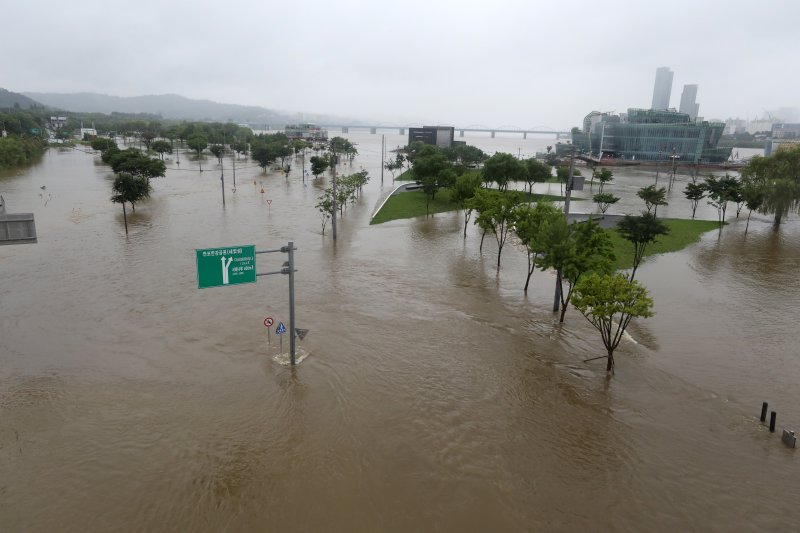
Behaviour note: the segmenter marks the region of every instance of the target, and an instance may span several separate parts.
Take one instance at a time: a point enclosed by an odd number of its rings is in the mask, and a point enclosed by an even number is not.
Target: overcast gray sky
[[[563,128],[578,125],[589,110],[622,111],[629,107],[650,107],[656,67],[669,66],[674,72],[671,105],[677,108],[684,83],[697,83],[701,115],[707,118],[750,117],[784,106],[800,107],[800,69],[797,51],[800,0],[667,1],[516,1],[374,0],[228,1],[142,0],[11,0],[2,7],[4,51],[0,55],[0,87],[19,92],[95,92],[121,96],[171,93],[229,103],[260,105],[279,110],[336,114],[380,122]]]

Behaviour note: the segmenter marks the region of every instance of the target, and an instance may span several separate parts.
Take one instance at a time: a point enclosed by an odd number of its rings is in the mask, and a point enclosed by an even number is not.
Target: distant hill
[[[44,107],[41,103],[22,94],[13,92],[0,88],[0,109],[4,109],[8,108],[12,109],[16,108],[23,109],[28,109],[32,107]]]
[[[108,114],[113,112],[128,113],[146,113],[157,114],[166,119],[246,123],[281,125],[289,123],[302,122],[328,123],[335,122],[356,123],[352,120],[321,115],[279,112],[262,107],[220,103],[207,100],[196,100],[173,94],[129,97],[121,97],[92,93],[48,93],[26,92],[25,95],[45,104],[56,108],[74,112],[96,112]]]

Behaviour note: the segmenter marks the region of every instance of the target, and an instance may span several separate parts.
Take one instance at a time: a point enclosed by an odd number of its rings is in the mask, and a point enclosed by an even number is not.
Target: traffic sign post
[[[268,344],[271,345],[271,332],[270,328],[274,323],[274,319],[271,317],[266,317],[264,321],[264,325],[267,329],[268,337]]]
[[[286,332],[286,328],[282,321],[281,321],[276,329],[276,333],[279,337],[280,341],[280,351],[282,354],[282,335]],[[291,363],[294,364],[294,362]]]
[[[292,241],[288,241],[287,246],[283,246],[279,249],[256,251],[257,254],[262,253],[270,253],[279,252],[288,254],[288,261],[284,262],[281,269],[276,271],[255,274],[258,276],[277,274],[287,274],[289,277],[289,300],[290,322],[289,326],[290,336],[290,363],[292,366],[296,364],[296,350],[295,313],[294,280],[294,273],[296,270],[294,267],[294,250],[296,250]]]
[[[278,249],[264,250],[256,250],[254,245],[219,248],[201,249],[196,250],[198,289],[214,287],[256,282],[256,277],[277,274],[285,274],[289,276],[290,344],[290,365],[296,365],[296,351],[295,338],[297,334],[295,326],[294,269],[294,246],[293,241],[288,241],[287,245]],[[274,252],[288,253],[288,261],[284,262],[280,270],[260,273],[256,273],[255,260],[255,255]],[[274,322],[270,316],[264,320],[264,324],[268,329],[268,342],[269,340],[269,329]],[[281,322],[282,334],[288,329]]]
[[[214,287],[256,282],[255,245],[249,245],[218,248],[204,249],[197,249],[196,253],[198,288],[202,289]]]

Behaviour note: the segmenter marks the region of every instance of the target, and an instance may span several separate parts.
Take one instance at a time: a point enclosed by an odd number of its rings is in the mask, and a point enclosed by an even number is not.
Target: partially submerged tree
[[[434,200],[437,192],[441,187],[451,186],[455,181],[455,175],[452,170],[452,166],[447,160],[442,152],[434,146],[427,145],[420,149],[413,161],[412,168],[415,176],[422,186],[422,190],[426,195],[426,211],[429,211],[429,207],[430,201]]]
[[[322,230],[322,235],[324,236],[327,223],[333,215],[333,210],[332,189],[326,188],[323,193],[318,199],[318,202],[316,206],[320,213]]]
[[[607,352],[607,371],[613,371],[615,366],[614,354],[632,318],[646,318],[652,316],[653,301],[644,286],[635,281],[627,279],[624,274],[602,275],[592,273],[580,280],[575,288],[573,304],[600,333]]]
[[[745,236],[748,232],[751,215],[754,210],[758,211],[761,207],[765,199],[766,195],[764,188],[757,184],[758,183],[746,182],[742,188],[742,194],[745,204],[748,209],[748,214],[745,232]]]
[[[727,206],[727,202],[737,200],[740,194],[738,181],[726,174],[726,177],[718,178],[712,175],[705,178],[704,187],[708,193],[708,204],[714,206],[718,212],[718,222],[721,229],[725,221]]]
[[[534,158],[529,158],[523,162],[525,166],[525,171],[524,178],[527,185],[529,194],[533,195],[533,187],[535,183],[545,183],[551,178],[551,167],[546,164],[541,162]]]
[[[390,159],[384,163],[384,168],[391,173],[393,182],[395,180],[395,172],[403,168],[404,160],[402,154],[398,153],[394,159]]]
[[[538,255],[544,252],[545,248],[543,238],[545,225],[551,223],[557,218],[563,218],[563,212],[555,207],[553,203],[541,201],[533,207],[526,205],[517,205],[514,216],[514,231],[526,249],[527,261],[527,275],[523,291],[527,292],[530,279],[536,267]]]
[[[653,214],[644,212],[639,216],[626,215],[618,224],[616,229],[621,236],[633,244],[634,248],[634,253],[632,269],[630,279],[633,280],[636,272],[643,259],[647,246],[656,241],[658,237],[669,233],[669,228],[661,221],[656,218]]]
[[[163,177],[166,171],[166,167],[163,161],[151,158],[137,149],[131,148],[121,151],[112,148],[103,152],[102,159],[110,165],[114,173],[127,173],[137,177],[142,177],[148,180],[157,177]]]
[[[457,177],[452,189],[451,196],[451,201],[457,204],[464,214],[464,229],[463,234],[465,240],[466,238],[467,227],[473,211],[473,207],[469,203],[474,196],[477,190],[481,188],[481,175],[477,172],[467,172]]]
[[[164,153],[172,154],[172,146],[170,142],[165,140],[157,140],[152,143],[152,148],[155,152],[159,153],[162,162],[164,158]]]
[[[618,202],[620,198],[615,196],[611,193],[598,193],[593,196],[594,203],[598,204],[599,211],[603,214],[605,214],[608,208],[612,205]]]
[[[763,193],[764,197],[758,210],[761,214],[774,214],[774,227],[778,226],[786,215],[793,211],[800,211],[800,147],[785,149],[779,149],[774,155],[767,157],[754,156],[742,171],[744,185],[759,188]]]
[[[522,194],[516,191],[500,191],[484,189],[478,189],[475,194],[474,198],[481,207],[476,218],[476,223],[482,228],[489,231],[495,236],[498,247],[497,260],[497,268],[499,272],[502,251],[515,220],[515,208],[522,200]]]
[[[684,194],[687,199],[690,200],[692,212],[692,219],[694,219],[697,208],[700,200],[702,200],[705,196],[706,191],[704,186],[702,184],[692,183],[688,183],[684,190]]]
[[[604,188],[605,184],[613,180],[613,172],[609,169],[605,167],[596,172],[596,177],[600,183],[599,192],[602,193]]]
[[[485,161],[483,166],[484,180],[487,185],[493,182],[497,183],[498,189],[502,191],[507,189],[510,182],[523,181],[527,172],[527,168],[521,161],[510,154],[506,153],[497,153]]]
[[[311,167],[311,171],[315,178],[318,178],[329,166],[329,159],[325,157],[321,156],[312,156],[310,159]]]
[[[208,141],[207,137],[201,134],[195,134],[187,139],[187,145],[189,148],[197,153],[200,168],[200,172],[202,172],[202,168],[201,155],[202,151],[208,146]]]
[[[615,258],[611,236],[590,218],[587,222],[569,224],[562,216],[550,221],[543,227],[542,238],[543,251],[539,260],[540,269],[553,268],[556,272],[557,283],[561,306],[560,322],[564,322],[564,317],[575,286],[584,274],[591,272],[607,273],[612,270]]]
[[[222,164],[222,159],[224,155],[224,147],[220,144],[212,144],[209,149],[213,155],[217,158],[220,165]]]
[[[91,147],[95,150],[103,152],[112,148],[114,149],[118,149],[116,142],[106,137],[97,137],[91,141]]]
[[[126,201],[130,203],[135,213],[135,203],[149,197],[151,191],[151,187],[147,178],[139,176],[134,176],[128,173],[120,173],[115,179],[112,185],[112,190],[113,194],[111,198],[112,202],[122,204],[126,235],[128,234],[127,215],[125,205]]]
[[[641,189],[637,192],[637,196],[645,202],[647,213],[651,213],[655,216],[657,213],[658,206],[669,205],[665,198],[666,196],[666,187],[656,188],[656,185],[650,185]]]

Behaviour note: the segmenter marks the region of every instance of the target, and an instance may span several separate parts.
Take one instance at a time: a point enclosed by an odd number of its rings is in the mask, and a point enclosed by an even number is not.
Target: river
[[[763,400],[778,412],[778,426],[800,427],[800,357],[795,339],[800,223],[793,215],[775,232],[768,216],[754,215],[745,238],[744,217],[705,235],[697,245],[647,261],[636,275],[654,297],[656,316],[635,323],[618,351],[616,375],[607,378],[603,362],[582,362],[603,352],[598,332],[572,308],[561,327],[551,311],[554,275],[536,271],[527,296],[523,291],[526,261],[521,249],[505,249],[500,273],[495,271],[495,245],[488,237],[482,255],[474,226],[464,241],[458,212],[369,226],[370,213],[393,186],[388,171],[380,180],[381,135],[353,133],[360,155],[339,173],[368,169],[372,178],[357,203],[347,208],[334,243],[328,227],[323,237],[316,202],[329,177],[304,181],[298,160],[287,178],[239,159],[234,194],[229,157],[225,162],[226,206],[222,206],[218,165],[209,157],[201,174],[186,154],[169,160],[167,177],[155,180],[153,197],[129,214],[130,236],[125,235],[120,206],[109,202],[112,174],[90,150],[50,149],[37,165],[0,176],[0,189],[11,212],[35,212],[39,243],[0,248],[0,531],[297,531],[792,530],[800,519],[797,455],[757,420]],[[254,243],[259,249],[283,246],[290,239],[296,243],[297,326],[311,331],[298,345],[310,355],[294,369],[274,361],[280,342],[273,331],[268,345],[264,317],[288,323],[288,290],[285,276],[262,276],[256,284],[197,290],[194,249]],[[608,189],[626,198],[610,211],[639,212],[635,189],[652,182],[654,173],[620,168]],[[485,150],[531,155],[553,139],[465,138]],[[680,176],[659,216],[686,217],[691,211],[681,192],[688,177]],[[258,256],[258,271],[279,269],[283,253]],[[716,220],[716,209],[701,204],[697,217]],[[389,148],[405,143],[404,136],[386,135]],[[591,210],[592,202],[574,202],[572,211]],[[558,183],[537,190],[558,192]]]

